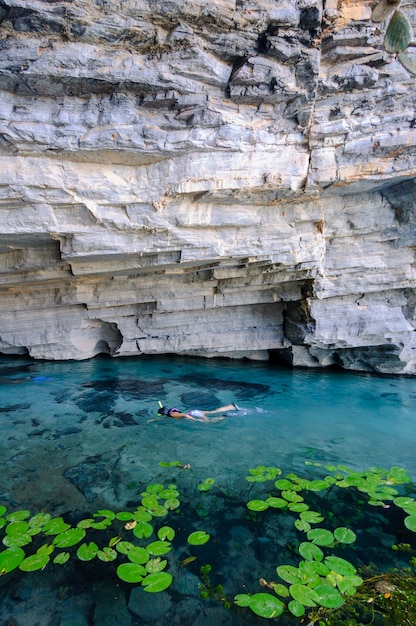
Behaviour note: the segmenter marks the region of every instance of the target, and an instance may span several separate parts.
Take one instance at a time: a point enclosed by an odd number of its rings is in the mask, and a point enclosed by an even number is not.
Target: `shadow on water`
[[[220,360],[151,357],[117,360],[98,358],[83,362],[34,362],[27,359],[0,359],[0,440],[2,463],[0,503],[11,510],[47,511],[74,523],[100,509],[135,510],[148,483],[176,484],[182,495],[182,505],[160,522],[176,528],[175,549],[167,558],[175,581],[167,591],[153,595],[117,579],[116,564],[97,561],[84,563],[74,560],[25,575],[18,570],[0,578],[1,626],[36,624],[48,626],[122,625],[237,626],[264,624],[264,619],[232,603],[235,594],[260,591],[258,579],[274,580],[278,563],[297,562],[293,547],[293,516],[270,510],[255,516],[247,510],[246,501],[274,487],[249,484],[246,479],[249,469],[259,465],[280,467],[284,475],[293,472],[312,477],[321,470],[305,463],[342,464],[358,472],[370,467],[404,467],[413,479],[416,475],[416,458],[414,454],[416,379],[377,377],[337,372],[293,371],[276,365]],[[402,565],[402,556],[385,550],[395,542],[412,542],[400,519],[381,517],[378,510],[343,497],[326,512],[357,524],[369,560],[381,567],[386,562]],[[209,409],[235,402],[243,409],[210,424],[157,416],[158,400],[168,407]],[[202,527],[213,537],[206,546],[190,547],[185,537]],[[210,478],[214,486],[204,493],[197,486]],[[311,501],[325,511],[326,502],[316,494]],[[186,467],[163,468],[158,463],[175,461]],[[284,626],[299,622],[283,616],[276,621]],[[211,565],[209,578],[201,576],[201,566]],[[109,534],[126,533],[122,523]]]

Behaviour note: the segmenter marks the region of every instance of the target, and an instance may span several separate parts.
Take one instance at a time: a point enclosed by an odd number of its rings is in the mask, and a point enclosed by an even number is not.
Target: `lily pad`
[[[135,511],[132,515],[131,519],[132,519],[138,522],[149,522],[152,520],[152,516],[148,511],[144,510],[139,510],[141,511]]]
[[[306,521],[310,523],[317,524],[323,521],[324,517],[319,513],[314,511],[306,511],[301,513],[300,518],[301,520]]]
[[[104,547],[102,550],[98,550],[97,552],[97,556],[101,561],[106,562],[110,562],[116,560],[117,556],[117,551],[112,548],[108,547]]]
[[[147,563],[150,557],[149,552],[143,547],[137,546],[133,546],[127,551],[127,556],[130,561],[134,563],[143,564]]]
[[[346,527],[339,527],[334,530],[334,535],[336,540],[341,543],[350,544],[354,543],[356,539],[356,535],[355,532],[350,529]]]
[[[137,537],[141,539],[144,538],[149,538],[153,533],[153,527],[147,522],[140,522],[134,527],[133,532],[133,534]]]
[[[311,542],[302,542],[299,546],[299,552],[303,558],[309,561],[322,561],[324,554],[319,546]]]
[[[145,567],[148,573],[153,573],[160,572],[165,568],[167,564],[167,560],[161,560],[158,556],[158,558],[151,559],[146,563]]]
[[[145,577],[142,581],[143,586],[145,591],[153,593],[163,591],[171,585],[173,578],[171,574],[167,572],[154,572]]]
[[[78,548],[77,552],[77,556],[79,560],[84,561],[90,561],[94,559],[98,551],[98,547],[96,543],[92,542],[88,543],[84,543]]]
[[[44,525],[43,530],[44,535],[56,535],[60,534],[64,532],[70,528],[70,524],[66,524],[61,516],[57,518],[52,518]]]
[[[262,500],[256,499],[257,500],[252,500],[247,503],[247,508],[253,511],[254,511],[258,512],[263,511],[270,507],[269,506],[266,502]]]
[[[300,574],[298,569],[293,566],[289,565],[281,565],[276,568],[277,574],[286,582],[290,584],[296,584],[300,582]]]
[[[305,609],[303,605],[299,601],[295,600],[291,600],[288,605],[288,608],[291,613],[296,617],[302,617],[305,613]]]
[[[331,570],[340,575],[345,576],[350,576],[356,574],[356,568],[348,561],[340,557],[336,556],[329,556],[325,558],[324,563]]]
[[[284,508],[288,506],[288,502],[285,499],[277,497],[268,497],[265,502],[269,507],[276,508]]]
[[[9,522],[15,522],[27,519],[30,515],[30,511],[26,510],[21,510],[10,513],[6,518]]]
[[[154,541],[146,546],[146,548],[149,553],[150,554],[154,556],[158,556],[166,554],[171,551],[171,543],[168,541]]]
[[[308,586],[297,583],[298,584],[292,584],[289,588],[290,593],[293,599],[296,600],[304,606],[309,607],[314,607],[317,603],[317,599],[315,591]]]
[[[277,598],[268,593],[256,593],[250,599],[249,608],[257,615],[264,618],[271,619],[280,616],[283,612],[285,608],[285,604]]]
[[[406,527],[410,530],[414,532],[416,532],[416,515],[411,515],[413,516],[408,516],[404,519],[404,523]]]
[[[66,552],[62,552],[62,553],[57,554],[53,561],[54,564],[65,564],[70,558],[70,553]]]
[[[321,606],[326,608],[335,609],[340,607],[344,602],[344,600],[340,593],[333,587],[326,585],[320,585],[314,589],[317,599],[317,603]]]
[[[24,551],[19,547],[12,547],[0,552],[0,575],[8,573],[13,570],[17,568],[24,559],[25,555]]]
[[[206,544],[209,540],[210,536],[207,532],[203,531],[195,531],[189,535],[187,540],[190,545],[202,545]]]
[[[332,532],[326,529],[311,529],[307,534],[308,539],[314,543],[318,545],[323,546],[330,547],[334,545],[334,536]]]
[[[41,553],[37,553],[27,557],[20,563],[19,567],[22,571],[29,572],[39,570],[44,568],[48,564],[50,560],[50,556],[47,554]]]
[[[175,536],[175,532],[173,528],[168,526],[163,526],[157,531],[157,535],[160,540],[164,540],[167,539],[171,542],[173,540]]]
[[[59,548],[67,548],[75,545],[84,539],[86,533],[85,529],[79,528],[72,528],[58,535],[54,538],[53,543]]]
[[[147,574],[146,569],[142,565],[134,563],[122,563],[117,568],[117,576],[122,580],[129,583],[137,583],[142,581]]]

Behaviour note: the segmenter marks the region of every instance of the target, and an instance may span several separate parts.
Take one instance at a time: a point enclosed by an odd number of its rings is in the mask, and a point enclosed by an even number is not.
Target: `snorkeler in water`
[[[184,412],[179,409],[175,407],[171,408],[168,408],[164,406],[159,402],[160,407],[158,411],[158,415],[162,415],[176,419],[184,418],[189,419],[196,421],[213,421],[208,418],[208,415],[214,415],[220,413],[224,413],[228,411],[238,411],[239,407],[235,403],[223,406],[218,408],[214,410],[199,410],[195,409]]]

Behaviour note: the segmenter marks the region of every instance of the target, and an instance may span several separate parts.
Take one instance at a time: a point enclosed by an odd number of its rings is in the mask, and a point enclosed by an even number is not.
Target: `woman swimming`
[[[235,410],[239,410],[239,407],[235,403],[220,407],[214,410],[199,410],[195,409],[183,412],[179,409],[175,407],[171,408],[167,408],[162,405],[159,409],[158,412],[159,415],[163,415],[177,419],[183,418],[190,419],[196,421],[210,421],[207,416],[220,413],[224,413],[228,411]]]

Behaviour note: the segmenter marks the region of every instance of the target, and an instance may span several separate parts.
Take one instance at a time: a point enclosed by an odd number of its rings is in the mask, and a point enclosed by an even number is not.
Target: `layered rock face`
[[[0,0],[0,353],[27,354],[39,359],[84,359],[100,353],[123,356],[164,353],[260,359],[283,358],[296,366],[330,366],[389,373],[416,374],[415,214],[416,210],[416,78],[382,48],[386,25],[370,22],[375,2],[351,0],[133,0]],[[412,2],[400,6],[415,27],[416,11]]]

